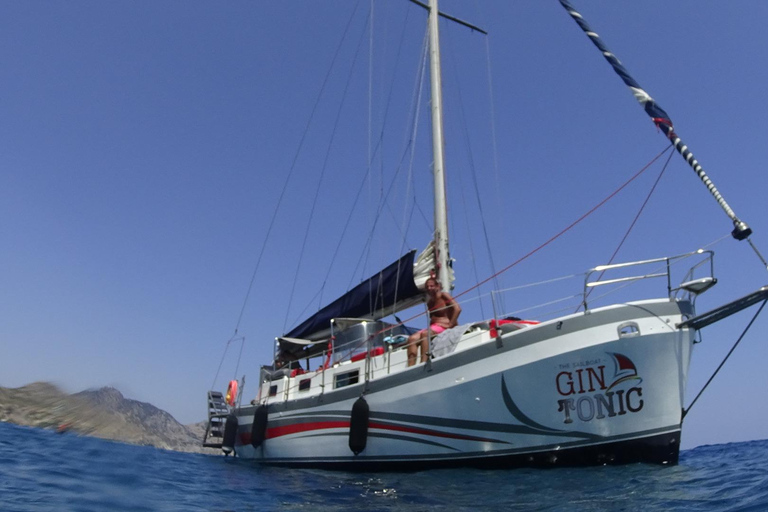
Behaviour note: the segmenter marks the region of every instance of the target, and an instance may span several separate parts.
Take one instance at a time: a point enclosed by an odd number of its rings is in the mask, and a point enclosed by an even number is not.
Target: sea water
[[[671,467],[641,464],[586,468],[526,469],[491,471],[467,469],[439,470],[410,473],[351,473],[262,467],[248,461],[218,456],[179,453],[0,423],[0,511],[249,511],[298,510],[316,512],[333,510],[360,511],[599,510],[768,510],[768,440],[699,447],[682,453],[680,463]]]

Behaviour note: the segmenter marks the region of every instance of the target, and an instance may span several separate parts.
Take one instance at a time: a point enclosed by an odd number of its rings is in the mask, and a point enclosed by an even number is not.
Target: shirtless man
[[[435,335],[445,330],[456,326],[461,308],[447,292],[442,291],[439,283],[433,276],[426,281],[426,289],[428,297],[427,307],[430,313],[430,327],[416,332],[409,337],[407,346],[408,366],[415,365],[420,347],[421,350],[421,363],[426,362],[429,354],[429,341]]]

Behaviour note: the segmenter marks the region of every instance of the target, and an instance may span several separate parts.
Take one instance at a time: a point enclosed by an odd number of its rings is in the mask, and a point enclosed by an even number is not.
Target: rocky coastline
[[[109,387],[67,394],[54,385],[46,382],[37,382],[18,388],[0,388],[0,421],[19,425],[50,429],[64,432],[97,437],[131,444],[152,446],[163,449],[185,452],[216,454],[218,450],[202,448],[201,443],[205,428],[205,422],[183,426],[168,413],[148,403],[125,398],[117,389]]]

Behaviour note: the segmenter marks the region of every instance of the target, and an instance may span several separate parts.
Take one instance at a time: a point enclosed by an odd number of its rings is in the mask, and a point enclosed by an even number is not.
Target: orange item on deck
[[[498,320],[498,321],[494,319],[489,322],[490,330],[490,336],[495,339],[498,335],[498,331],[495,327],[507,324],[515,324],[522,327],[522,326],[535,325],[541,323],[537,321],[521,320],[508,320],[502,319]]]
[[[234,406],[237,397],[238,383],[235,379],[229,382],[229,383],[226,395],[226,403],[231,406]]]

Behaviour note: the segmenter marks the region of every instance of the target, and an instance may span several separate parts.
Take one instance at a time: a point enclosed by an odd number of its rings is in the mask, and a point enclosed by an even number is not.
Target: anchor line
[[[723,360],[687,408],[683,410],[681,420],[682,421],[705,390],[712,381],[742,340],[757,318],[768,301],[768,299],[765,299],[742,333],[727,354]]]

